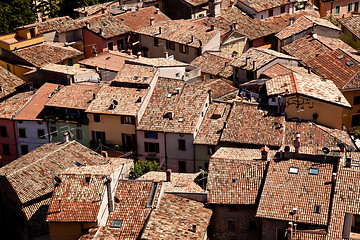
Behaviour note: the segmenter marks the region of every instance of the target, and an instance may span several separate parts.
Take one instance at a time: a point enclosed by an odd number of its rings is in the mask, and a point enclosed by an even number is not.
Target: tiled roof
[[[295,0],[239,0],[239,1],[248,6],[257,12],[259,12],[274,8],[284,5],[288,5],[288,4],[296,2]]]
[[[200,68],[202,72],[226,78],[228,78],[232,76],[233,72],[232,66],[230,65],[234,59],[234,58],[229,55],[217,52],[205,52],[200,56],[194,59],[191,63],[191,64]]]
[[[61,173],[64,174],[80,174],[85,175],[83,174],[100,175],[109,175],[115,171],[120,165],[125,164],[129,164],[133,163],[134,159],[118,158],[108,158],[109,162],[106,164],[90,165],[80,166],[71,167],[66,169]]]
[[[194,141],[193,144],[194,144],[217,145],[220,139],[221,134],[223,127],[224,129],[224,124],[229,113],[232,105],[221,103],[217,103],[213,102],[209,107]]]
[[[204,193],[204,189],[196,183],[196,179],[199,175],[199,173],[178,173],[172,172],[171,175],[171,180],[170,182],[166,182],[166,172],[159,172],[151,171],[136,179],[139,180],[150,180],[156,182],[158,182],[163,181],[164,189],[165,192],[172,193]]]
[[[177,133],[189,133],[191,134],[195,132],[195,128],[201,114],[203,108],[208,97],[207,88],[200,86],[183,84],[185,83],[183,81],[159,78],[145,112],[138,126],[138,130],[157,131],[163,131]],[[169,112],[173,112],[173,118],[170,119],[163,116]],[[180,88],[178,94],[176,88]]]
[[[43,34],[55,31],[58,33],[62,33],[71,31],[79,29],[80,29],[84,26],[78,21],[74,20],[68,16],[64,16],[62,17],[52,18],[48,19],[45,21],[39,22],[32,24],[27,25],[19,28],[18,29],[22,28],[26,28],[37,27],[38,31],[39,34]]]
[[[279,32],[290,25],[290,18],[297,19],[304,15],[320,18],[320,15],[318,11],[312,10],[304,10],[300,11],[296,11],[295,13],[290,13],[282,14],[268,18],[264,19],[263,22],[277,33]]]
[[[212,213],[210,209],[205,208],[203,203],[178,196],[172,194],[164,193],[159,205],[151,214],[143,233],[140,239],[152,240],[185,239],[205,239],[207,232],[207,228],[209,224]],[[196,230],[192,231],[195,224]]]
[[[282,47],[283,50],[290,55],[298,58],[302,61],[306,61],[314,58],[321,54],[327,53],[331,51],[339,48],[344,49],[351,51],[356,51],[339,39],[329,38],[330,37],[317,36],[315,39],[312,35],[308,35],[297,40],[289,44]]]
[[[203,5],[201,4],[205,4],[209,1],[207,0],[183,0],[186,2],[191,5],[195,7],[196,6]]]
[[[257,105],[250,105],[243,103],[239,103],[235,102],[228,118],[226,127],[223,131],[220,141],[225,142],[239,143],[243,144],[260,145],[280,146],[281,144],[284,130],[284,126],[285,118],[282,116],[269,116],[265,111],[257,109]]]
[[[234,92],[237,93],[238,89],[238,88],[235,87],[228,83],[223,80],[219,79],[210,79],[206,80],[199,80],[192,83],[196,85],[201,85],[206,87],[210,90],[211,90],[212,99],[217,99]]]
[[[80,21],[82,23],[86,26],[86,28],[102,37],[106,39],[114,37],[128,33],[132,30],[131,29],[123,23],[111,15],[107,13],[105,14],[89,16],[91,17],[82,18]]]
[[[131,59],[136,58],[136,56],[114,51],[108,51],[110,52],[105,52],[98,54],[98,56],[85,59],[82,60],[78,62],[79,64],[96,68],[97,67],[101,69],[105,69],[118,72],[122,70],[123,69],[125,65],[125,61]]]
[[[105,8],[109,5],[115,2],[116,1],[111,1],[107,2],[94,5],[81,7],[79,8],[74,9],[74,12],[78,12],[84,14],[92,15],[99,11],[100,11]]]
[[[353,87],[354,83],[347,85],[360,70],[360,63],[356,60],[351,55],[340,49],[337,49],[326,54],[322,54],[316,57],[305,62],[305,64],[311,67],[312,71],[322,77],[326,79],[332,80],[340,90],[350,89]]]
[[[286,221],[295,221],[300,223],[304,223],[320,225],[327,225],[330,206],[331,184],[326,184],[332,182],[332,175],[334,166],[330,163],[292,159],[287,160],[271,160],[267,173],[256,216],[264,218],[281,220]],[[309,174],[310,168],[318,168],[318,174]],[[290,168],[298,169],[298,173],[290,173]],[[315,212],[315,206],[320,206],[320,213]],[[297,208],[297,214],[291,215],[294,208]]]
[[[265,83],[268,96],[272,96],[281,94],[285,94],[285,96],[295,95],[299,94],[313,98],[343,107],[351,108],[352,107],[336,86],[331,80],[324,80],[314,74],[306,74],[308,73],[301,74],[294,72],[290,73],[285,75],[278,76],[270,80]]]
[[[57,177],[61,178],[61,183],[56,187],[54,191],[46,220],[48,222],[96,222],[103,196],[106,189],[105,183],[107,179],[104,175],[76,174],[61,174]],[[89,182],[86,182],[86,178],[90,178]]]
[[[154,25],[145,27],[138,30],[137,29],[137,33],[167,40],[186,45],[191,47],[198,48],[205,46],[208,42],[214,38],[219,31],[215,29],[211,31],[209,28],[203,25],[184,20],[174,20],[172,21],[166,21],[154,23]],[[161,34],[159,31],[161,27]]]
[[[19,111],[24,107],[34,94],[33,91],[27,91],[29,92],[25,92],[19,93],[9,98],[2,102],[0,102],[0,118],[3,119],[10,119],[14,118]]]
[[[176,59],[158,58],[150,58],[143,57],[134,59],[126,61],[130,63],[135,63],[147,66],[162,67],[171,67],[188,66],[189,64],[175,60]]]
[[[246,70],[253,70],[253,62],[256,61],[256,70],[261,68],[262,67],[278,58],[292,60],[298,60],[298,59],[288,55],[277,52],[273,50],[268,49],[252,48],[251,48],[239,57],[234,60],[231,64],[232,66]],[[250,58],[249,64],[246,63],[246,58]]]
[[[348,147],[356,149],[349,135],[346,131],[335,129],[328,128],[324,126],[313,123],[303,122],[299,123],[295,122],[286,122],[284,140],[283,146],[290,146],[290,151],[294,151],[294,145],[293,147],[295,137],[293,136],[297,133],[300,133],[300,145],[299,152],[302,153],[318,155],[317,154],[324,155],[322,150],[325,146],[332,152],[336,152],[339,154],[340,149],[338,146],[338,142],[344,142]]]
[[[42,70],[50,71],[54,72],[67,74],[69,75],[88,74],[96,74],[96,71],[92,69],[81,68],[73,66],[64,65],[58,64],[50,63],[41,67]]]
[[[86,112],[92,113],[96,113],[114,115],[119,115],[136,116],[139,109],[142,104],[145,97],[148,92],[148,89],[140,88],[133,88],[110,86],[103,86],[99,91],[96,96],[96,97],[90,104],[86,110]]]
[[[135,64],[126,61],[126,62],[123,69],[118,73],[113,82],[113,84],[117,82],[122,82],[138,84],[150,84],[157,71],[153,66],[147,66]]]
[[[258,197],[262,180],[267,163],[267,161],[261,160],[261,153],[260,149],[230,148],[223,147],[218,149],[209,162],[209,171],[207,189],[209,192],[208,203],[213,204],[255,204]],[[268,154],[268,160],[275,153],[271,150]]]
[[[83,55],[82,52],[71,47],[62,47],[58,45],[48,42],[46,43],[40,44],[32,46],[25,48],[23,48],[13,51],[13,53],[36,67],[41,67],[46,64],[53,63],[60,63],[64,60],[76,57]]]
[[[43,200],[30,205],[22,208],[23,211],[28,221],[29,226],[28,230],[29,229],[31,236],[37,236],[47,234],[49,233],[48,224],[46,224],[46,218],[48,211],[49,206],[51,202],[51,197],[50,197]]]
[[[278,39],[282,40],[288,38],[292,36],[292,34],[296,34],[306,30],[312,27],[314,25],[313,24],[329,28],[330,29],[339,31],[341,30],[329,21],[328,20],[304,15],[299,18],[291,25],[287,27],[275,35]]]
[[[5,69],[1,67],[0,68],[0,85],[1,89],[0,94],[0,98],[1,98],[14,92],[15,92],[16,88],[17,87],[25,83],[25,81],[19,78],[15,75]]]
[[[263,72],[262,72],[261,76],[262,75],[265,77],[271,78],[275,78],[275,77],[288,74],[292,72],[296,72],[300,74],[303,74],[308,73],[308,70],[303,67],[294,66],[279,64],[279,63],[269,68]]]
[[[145,8],[141,8],[134,11],[129,11],[123,14],[122,14],[115,16],[115,17],[134,31],[146,26],[150,25],[150,18],[153,17],[155,22],[167,21],[171,19],[167,17],[167,16],[160,11],[157,12],[155,7],[149,7]]]
[[[37,117],[43,109],[45,104],[48,100],[51,93],[55,92],[55,91],[59,85],[60,88],[61,85],[50,83],[45,83],[45,84],[41,86],[39,90],[37,90],[35,94],[27,104],[21,110],[16,116],[14,119],[17,120],[41,120]]]
[[[101,86],[96,83],[85,82],[83,83],[76,83],[63,87],[54,95],[46,102],[46,106],[51,107],[55,107],[68,108],[85,110],[93,99],[95,94],[100,90]]]
[[[53,175],[69,167],[75,166],[76,162],[85,165],[99,164],[105,162],[104,157],[78,143],[75,140],[70,142],[62,143],[50,143],[41,146],[27,154],[8,164],[0,169],[0,175],[5,176],[12,185],[22,203],[24,203],[50,193],[53,191]]]
[[[340,23],[342,25],[349,31],[355,35],[356,37],[360,39],[360,16],[352,16],[354,17],[340,19],[338,20]]]
[[[360,172],[349,169],[343,168],[337,172],[336,180],[335,193],[333,203],[330,221],[328,232],[328,239],[331,240],[343,239],[343,229],[345,218],[345,213],[350,213],[358,215],[360,214],[359,204],[360,194],[359,188],[360,188],[359,182],[360,176]]]

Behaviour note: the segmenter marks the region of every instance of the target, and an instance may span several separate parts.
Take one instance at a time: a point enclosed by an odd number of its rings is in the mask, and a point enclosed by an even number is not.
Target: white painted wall
[[[158,132],[158,139],[153,139],[145,138],[145,136],[144,131],[137,131],[137,132],[138,154],[141,159],[150,158],[157,158],[161,159],[165,158],[165,146],[164,133],[160,132]],[[153,153],[145,152],[145,142],[158,143],[159,143],[159,153]]]

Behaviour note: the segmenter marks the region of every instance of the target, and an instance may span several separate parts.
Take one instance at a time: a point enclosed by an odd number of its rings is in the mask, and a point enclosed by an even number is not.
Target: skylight
[[[123,221],[123,220],[118,219],[114,219],[111,225],[112,228],[121,228]]]
[[[319,205],[315,205],[314,208],[314,213],[320,213],[321,211],[321,206]]]
[[[234,184],[238,183],[237,182],[237,179],[232,179],[231,183]]]
[[[348,66],[354,65],[354,62],[352,61],[350,61],[345,64]]]
[[[309,174],[316,175],[318,175],[319,171],[319,169],[317,168],[310,168],[309,170]]]
[[[289,172],[289,173],[294,174],[298,174],[299,168],[297,167],[290,167]]]
[[[172,97],[172,93],[168,93],[167,96],[167,98],[171,98]]]

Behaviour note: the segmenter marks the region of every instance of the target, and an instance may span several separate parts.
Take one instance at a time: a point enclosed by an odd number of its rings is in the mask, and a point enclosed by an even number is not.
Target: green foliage
[[[356,139],[360,139],[360,130],[358,129],[357,128],[354,132],[354,138]]]
[[[145,174],[150,171],[159,171],[160,169],[160,164],[155,161],[140,160],[136,162],[133,168],[132,167],[129,174],[127,177],[131,179],[135,179]]]
[[[332,15],[330,15],[323,18],[327,20],[336,26],[340,28],[341,28],[341,26],[337,19]]]
[[[73,18],[75,17],[73,9],[75,9],[81,7],[95,5],[101,3],[107,2],[110,0],[59,0],[62,1],[58,4],[60,8],[58,12],[58,15],[61,16],[69,16]]]
[[[35,16],[32,9],[32,0],[11,0],[13,1],[5,0],[0,0],[0,35],[1,35],[13,32],[13,29],[20,26],[32,23],[35,21]]]

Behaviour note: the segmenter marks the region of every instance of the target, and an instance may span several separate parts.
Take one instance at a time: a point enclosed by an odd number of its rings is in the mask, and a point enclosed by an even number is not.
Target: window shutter
[[[131,117],[131,124],[134,125],[135,125],[135,117]]]
[[[159,153],[159,143],[156,143],[155,145],[156,149],[155,152],[158,153]]]
[[[149,152],[149,147],[147,142],[144,143],[145,147],[145,152]]]
[[[121,124],[125,124],[125,117],[124,116],[120,116],[121,120]]]
[[[122,134],[122,145],[125,146],[126,144],[126,134],[122,133],[121,136]]]
[[[158,139],[158,132],[154,132],[155,139]]]

